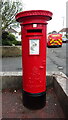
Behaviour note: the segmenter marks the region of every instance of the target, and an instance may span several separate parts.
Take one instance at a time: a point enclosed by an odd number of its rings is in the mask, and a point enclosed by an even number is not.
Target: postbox
[[[46,87],[46,50],[47,34],[47,21],[52,19],[52,12],[44,10],[29,10],[31,11],[26,11],[18,13],[16,16],[16,20],[20,23],[21,27],[21,31],[22,45],[22,63],[23,75],[22,79],[23,93],[23,97],[24,105],[26,106],[27,102],[31,107],[34,106],[35,107],[40,106],[38,107],[43,106],[45,105]]]

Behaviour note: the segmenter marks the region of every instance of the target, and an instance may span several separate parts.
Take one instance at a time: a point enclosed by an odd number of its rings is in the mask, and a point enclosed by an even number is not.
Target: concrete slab
[[[14,88],[12,89],[17,89],[22,88],[22,77],[23,73],[21,72],[0,72],[0,79],[2,79],[2,89],[10,88],[10,89]],[[47,86],[51,86],[53,83],[53,79],[52,74],[51,76],[48,72],[46,76],[47,80]],[[1,88],[0,87],[0,89],[1,89]]]
[[[55,75],[54,86],[55,92],[57,96],[61,106],[62,106],[62,108],[64,112],[68,119],[68,77],[64,74],[62,72],[59,74],[60,73],[56,74]]]
[[[2,89],[10,88],[11,89],[17,89],[22,88],[22,72],[0,72],[0,79],[2,79]],[[0,87],[0,89],[1,89],[1,88]]]

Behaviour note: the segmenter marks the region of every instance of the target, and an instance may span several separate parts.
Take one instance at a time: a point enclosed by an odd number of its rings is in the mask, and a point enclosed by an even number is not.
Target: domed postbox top
[[[22,22],[24,20],[28,19],[28,20],[32,18],[33,19],[35,19],[41,17],[42,19],[42,17],[47,21],[52,19],[52,14],[53,16],[52,12],[45,10],[28,10],[30,11],[25,11],[18,13],[15,17],[18,22]]]

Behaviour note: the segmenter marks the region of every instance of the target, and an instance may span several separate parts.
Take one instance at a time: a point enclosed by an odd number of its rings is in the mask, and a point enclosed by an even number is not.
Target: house
[[[59,33],[62,33],[62,38],[63,42],[68,42],[68,28],[64,28],[60,30]]]
[[[68,34],[68,28],[64,28],[62,29],[58,32],[62,33],[63,36],[67,34]]]
[[[12,33],[16,38],[17,41],[21,41],[21,35],[19,35],[19,32],[13,28],[10,27],[8,30],[8,32]]]

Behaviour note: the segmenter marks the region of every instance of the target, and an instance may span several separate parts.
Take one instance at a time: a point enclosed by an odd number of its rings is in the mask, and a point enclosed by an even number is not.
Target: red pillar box
[[[18,13],[16,16],[16,20],[20,23],[21,27],[22,44],[22,61],[23,65],[22,63],[23,73],[23,80],[22,78],[23,84],[23,97],[24,105],[31,106],[31,107],[36,106],[40,107],[41,106],[39,105],[44,106],[45,102],[41,102],[44,101],[45,101],[46,87],[46,42],[47,38],[46,40],[47,30],[47,21],[52,19],[52,13],[48,11],[42,10],[29,10],[31,11],[26,11]],[[28,102],[28,105],[27,104]]]

